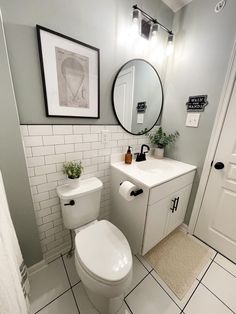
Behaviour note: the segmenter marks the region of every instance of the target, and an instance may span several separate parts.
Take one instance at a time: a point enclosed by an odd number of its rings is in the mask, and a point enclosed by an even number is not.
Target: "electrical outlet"
[[[102,130],[101,133],[101,142],[105,144],[108,143],[111,138],[111,134],[110,134],[109,130]]]
[[[198,127],[199,123],[200,115],[200,113],[188,113],[187,116],[186,123],[185,125],[189,127],[196,127],[194,128]]]

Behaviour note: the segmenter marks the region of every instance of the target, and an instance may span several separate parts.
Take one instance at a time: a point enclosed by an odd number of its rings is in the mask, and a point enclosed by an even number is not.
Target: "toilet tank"
[[[64,185],[57,188],[57,193],[60,199],[61,206],[62,212],[63,222],[66,228],[71,229],[75,229],[84,225],[98,218],[99,214],[101,195],[101,191],[104,184],[97,178],[92,176],[92,178],[81,180],[77,188],[72,188],[67,184]]]

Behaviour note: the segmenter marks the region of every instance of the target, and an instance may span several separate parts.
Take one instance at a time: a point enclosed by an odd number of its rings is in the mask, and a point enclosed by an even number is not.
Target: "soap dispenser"
[[[125,164],[131,164],[132,162],[132,157],[131,148],[129,145],[128,148],[126,155],[125,153]]]

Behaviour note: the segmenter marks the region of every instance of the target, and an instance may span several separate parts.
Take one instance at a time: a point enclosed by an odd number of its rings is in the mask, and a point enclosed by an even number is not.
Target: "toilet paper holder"
[[[135,196],[135,197],[143,193],[143,189],[139,189],[135,191],[132,191],[130,194],[130,196]],[[120,184],[121,185],[123,182],[120,183]]]

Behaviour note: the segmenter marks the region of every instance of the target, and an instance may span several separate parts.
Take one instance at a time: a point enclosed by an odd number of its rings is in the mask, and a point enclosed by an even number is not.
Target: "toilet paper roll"
[[[124,181],[120,186],[119,191],[120,194],[125,200],[130,201],[134,200],[135,197],[130,195],[131,192],[136,190],[137,189],[135,185],[128,181]]]

